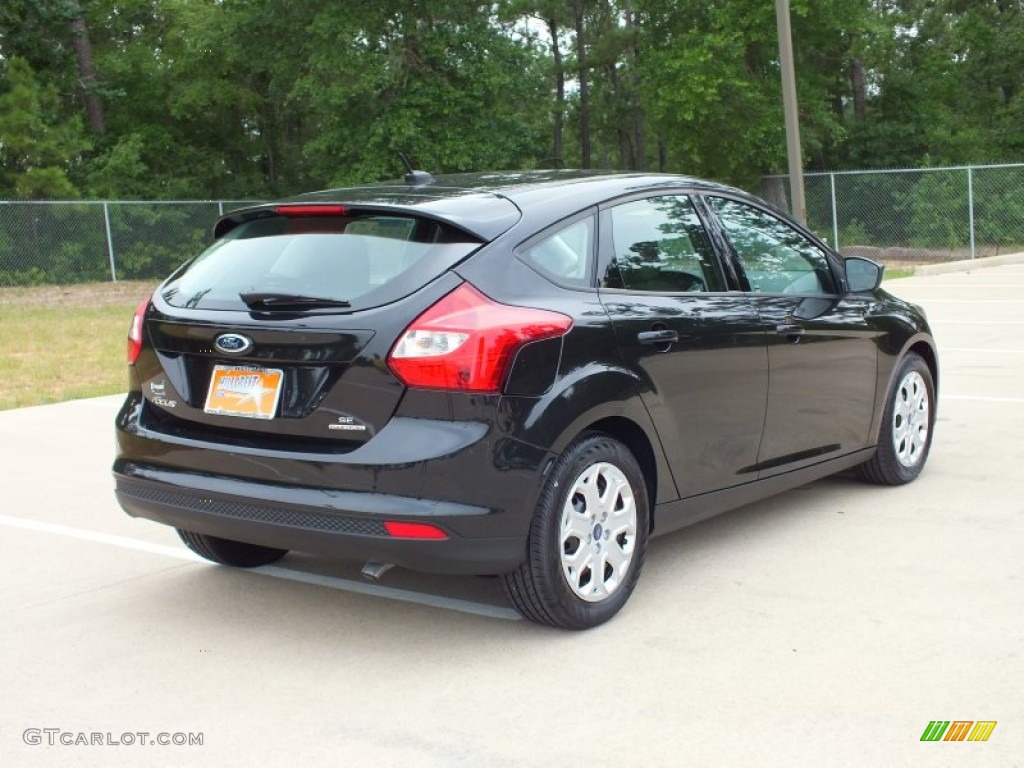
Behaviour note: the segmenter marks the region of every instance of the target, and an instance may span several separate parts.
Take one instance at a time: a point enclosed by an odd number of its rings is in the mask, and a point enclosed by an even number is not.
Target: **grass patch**
[[[910,277],[914,275],[914,269],[911,267],[887,267],[884,276],[885,280],[890,280]]]
[[[127,376],[125,360],[126,337],[132,314],[139,301],[154,289],[153,283],[128,283],[0,289],[0,410],[118,393],[126,390]]]

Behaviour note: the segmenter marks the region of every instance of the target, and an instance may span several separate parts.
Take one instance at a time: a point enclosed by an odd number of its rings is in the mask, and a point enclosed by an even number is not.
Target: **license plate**
[[[283,370],[244,366],[216,365],[213,371],[204,409],[206,413],[268,420],[274,418],[280,396],[283,374]]]

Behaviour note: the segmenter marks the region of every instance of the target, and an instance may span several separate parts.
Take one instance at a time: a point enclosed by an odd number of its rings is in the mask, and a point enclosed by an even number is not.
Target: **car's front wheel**
[[[900,485],[914,480],[922,471],[928,456],[933,434],[935,411],[935,392],[932,374],[922,357],[910,352],[900,363],[887,399],[876,454],[872,459],[858,467],[858,475],[863,479],[877,484]]]
[[[646,485],[639,465],[627,446],[603,434],[586,434],[570,445],[551,469],[538,503],[530,531],[527,561],[502,579],[507,596],[519,612],[536,623],[569,629],[586,629],[599,625],[614,616],[627,601],[639,577],[647,545],[650,515]]]
[[[286,554],[288,550],[272,548],[230,540],[180,529],[176,529],[180,538],[190,550],[206,559],[219,564],[247,568],[262,566],[278,561]]]

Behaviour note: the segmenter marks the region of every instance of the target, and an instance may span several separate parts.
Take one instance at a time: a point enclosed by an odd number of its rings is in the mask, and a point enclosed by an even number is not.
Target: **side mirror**
[[[845,258],[845,266],[848,288],[850,292],[855,293],[871,292],[877,289],[881,283],[884,271],[884,266],[865,258],[854,256]]]

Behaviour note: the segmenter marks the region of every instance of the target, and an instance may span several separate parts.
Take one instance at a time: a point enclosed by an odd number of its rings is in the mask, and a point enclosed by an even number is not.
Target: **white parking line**
[[[905,284],[900,281],[892,281],[894,282],[882,284],[888,290],[902,286],[906,288],[908,291],[920,289],[925,290],[970,290],[974,289],[997,290],[1024,290],[1024,285],[1011,285],[1001,284],[997,285],[987,284],[935,284],[931,285],[911,284]]]
[[[166,546],[120,536],[67,526],[0,514],[0,525],[27,530],[64,536],[81,540],[107,544],[112,546],[198,562],[204,562],[202,558],[186,549]]]
[[[321,575],[275,566],[264,566],[245,570],[249,572],[286,580],[322,586],[349,592],[368,595],[503,620],[520,620],[521,616],[512,609],[453,598]],[[184,548],[170,547],[125,537],[78,528],[17,517],[0,515],[0,525],[98,543],[200,563],[208,563],[204,559]]]
[[[993,349],[971,348],[941,347],[939,351],[941,355],[948,352],[959,353],[997,354],[1019,354],[1024,353],[1024,349]]]
[[[992,299],[988,298],[966,299],[935,299],[929,298],[924,300],[928,305],[937,304],[975,304],[979,303],[990,304],[1023,304],[1024,300],[1018,299]]]
[[[940,394],[940,401],[952,400],[959,401],[966,401],[994,403],[1003,403],[1024,404],[1024,398],[1004,397],[981,396],[965,395],[952,395]]]

